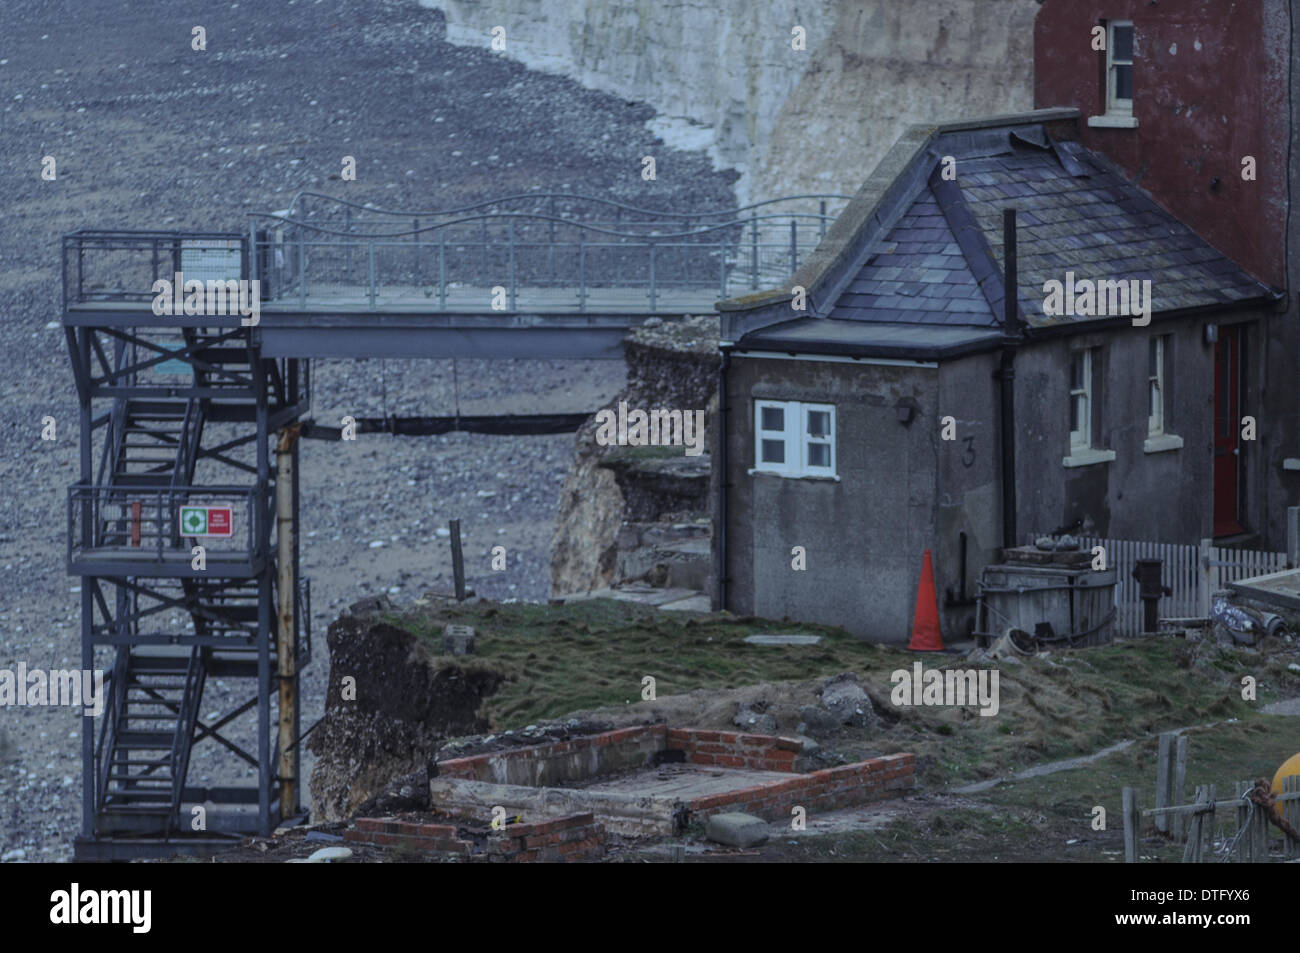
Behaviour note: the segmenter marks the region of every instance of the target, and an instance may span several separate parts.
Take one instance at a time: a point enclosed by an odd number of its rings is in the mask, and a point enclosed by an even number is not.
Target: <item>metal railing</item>
[[[154,283],[163,278],[171,282],[177,271],[199,280],[222,278],[238,280],[248,275],[249,265],[246,237],[240,233],[138,230],[80,230],[62,237],[62,277],[64,306],[101,302],[152,302],[155,296]]]
[[[789,277],[823,237],[834,216],[828,204],[842,202],[845,196],[798,196],[720,212],[668,213],[570,194],[520,195],[439,212],[409,212],[379,209],[308,193],[317,202],[311,215],[301,193],[284,213],[251,215],[250,241],[264,296],[303,310],[320,303],[348,303],[362,311],[400,304],[436,311],[540,310],[585,312],[590,308],[611,307],[652,312],[711,307],[713,301],[778,283]]]
[[[249,486],[184,486],[153,488],[75,484],[68,488],[67,542],[71,560],[95,554],[102,557],[153,562],[180,559],[189,560],[192,546],[197,542],[205,546],[206,558],[223,557],[247,560],[257,555],[257,541],[262,538],[260,527],[267,516],[266,501],[269,494]],[[181,507],[228,506],[231,511],[231,536],[184,535],[179,521]]]
[[[302,311],[325,305],[372,312],[396,306],[409,311],[517,311],[582,312],[597,308],[656,312],[711,308],[713,301],[783,283],[818,244],[848,197],[834,194],[789,196],[735,209],[671,212],[570,193],[523,193],[443,210],[419,211],[382,209],[312,192],[301,192],[280,212],[250,214],[247,233],[82,230],[63,237],[64,306],[104,302],[153,303],[156,281],[182,273],[187,280],[259,280],[262,300]]]

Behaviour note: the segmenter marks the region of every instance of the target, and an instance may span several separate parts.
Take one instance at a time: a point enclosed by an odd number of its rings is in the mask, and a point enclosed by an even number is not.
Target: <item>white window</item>
[[[1093,349],[1071,351],[1070,409],[1070,442],[1071,450],[1086,449],[1092,446],[1092,377]]]
[[[1154,336],[1149,339],[1148,360],[1148,436],[1158,436],[1164,434],[1166,422],[1165,407],[1165,368],[1167,336]]]
[[[1148,433],[1144,443],[1144,452],[1149,454],[1181,449],[1184,444],[1183,438],[1173,433],[1171,429],[1178,421],[1171,420],[1168,384],[1172,367],[1173,348],[1171,335],[1159,335],[1148,338]]]
[[[1133,115],[1133,105],[1134,26],[1131,21],[1114,20],[1107,23],[1107,55],[1106,64],[1107,98],[1106,110],[1108,114]]]
[[[1087,121],[1089,126],[1107,128],[1135,128],[1138,123],[1133,110],[1134,80],[1134,66],[1136,50],[1136,38],[1132,21],[1114,20],[1106,22],[1105,78],[1105,112],[1101,115],[1090,116]]]
[[[836,472],[835,435],[835,409],[833,405],[786,401],[755,401],[756,472],[769,472],[791,477],[812,476],[834,477]]]

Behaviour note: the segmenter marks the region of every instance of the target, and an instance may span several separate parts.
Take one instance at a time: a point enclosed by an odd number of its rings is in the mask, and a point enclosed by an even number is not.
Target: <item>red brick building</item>
[[[1111,158],[1133,182],[1224,254],[1269,285],[1287,291],[1276,312],[1260,326],[1222,324],[1214,342],[1216,440],[1201,451],[1215,453],[1215,534],[1280,548],[1285,538],[1285,507],[1300,504],[1300,395],[1294,372],[1300,353],[1296,252],[1300,245],[1291,199],[1297,182],[1293,137],[1298,128],[1292,0],[1045,0],[1035,23],[1035,106],[1080,109],[1079,136],[1084,145]],[[1257,441],[1240,440],[1241,393],[1259,393]]]

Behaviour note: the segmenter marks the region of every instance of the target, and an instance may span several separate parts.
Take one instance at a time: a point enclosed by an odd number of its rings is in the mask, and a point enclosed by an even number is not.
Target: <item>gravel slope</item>
[[[281,209],[295,190],[309,186],[390,207],[443,206],[531,188],[576,190],[672,209],[729,206],[734,174],[713,172],[704,154],[670,152],[643,127],[652,111],[522,67],[489,51],[448,46],[440,14],[393,0],[295,0],[187,5],[133,0],[8,0],[0,6],[0,351],[8,358],[0,375],[0,562],[7,582],[0,597],[0,669],[66,667],[78,659],[78,581],[64,575],[65,486],[74,480],[78,441],[73,382],[59,327],[58,237],[81,227],[236,229],[247,211]],[[323,630],[336,607],[396,585],[398,601],[450,583],[450,558],[435,529],[456,515],[466,524],[468,572],[482,595],[539,599],[547,596],[549,532],[572,448],[571,436],[508,438],[455,434],[437,438],[362,437],[352,445],[307,442],[303,454],[303,556],[315,601],[317,661],[304,677],[304,724],[320,717],[325,669]],[[0,855],[9,859],[66,860],[81,820],[78,718],[65,708],[0,708]],[[610,362],[458,362],[460,408],[467,413],[591,410],[621,387],[624,369]],[[455,404],[449,362],[322,362],[314,368],[317,415],[450,412]],[[230,777],[230,760],[209,745],[196,749],[190,772],[194,779]],[[508,572],[488,575],[485,552],[500,541],[511,553]],[[236,696],[212,681],[202,715],[212,714]],[[358,157],[358,182],[333,181],[345,153]],[[640,156],[660,156],[658,182],[640,180]],[[191,29],[197,22],[207,30],[207,52],[190,50]],[[44,415],[56,417],[58,441],[39,440]],[[39,178],[44,155],[57,158],[57,181]]]

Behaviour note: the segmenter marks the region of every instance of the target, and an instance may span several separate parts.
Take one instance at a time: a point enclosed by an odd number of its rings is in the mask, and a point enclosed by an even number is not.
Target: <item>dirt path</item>
[[[952,789],[953,793],[968,794],[986,791],[1006,781],[1025,780],[1083,767],[1110,755],[1125,750],[1135,743],[1130,739],[1121,741],[1093,753],[1035,766],[1005,778],[995,778]],[[1270,704],[1261,710],[1268,714],[1300,716],[1300,698]],[[1193,730],[1212,728],[1229,722],[1219,721],[1210,723],[1173,729],[1170,733],[1177,735]],[[1147,738],[1157,736],[1148,734]]]

